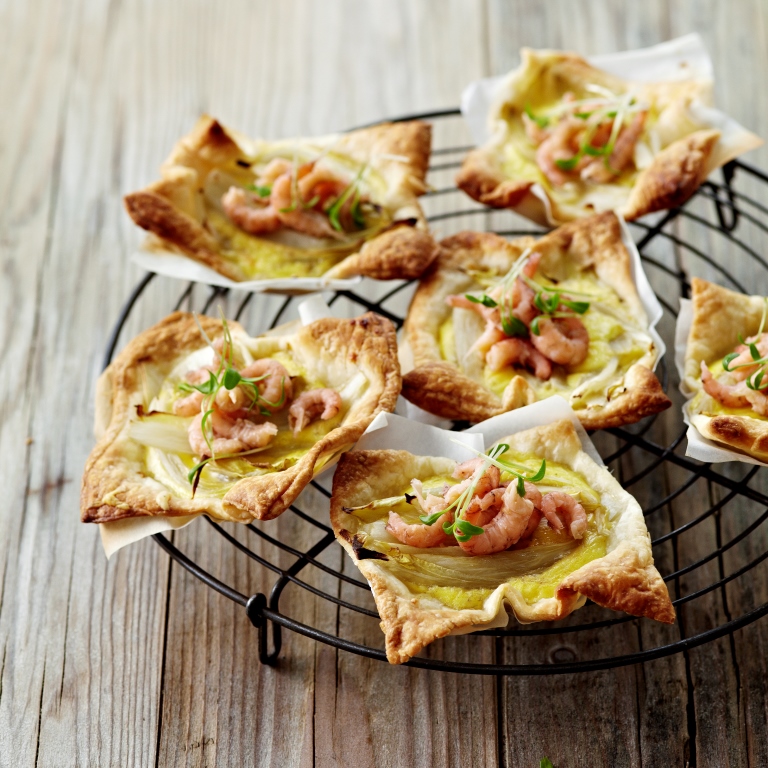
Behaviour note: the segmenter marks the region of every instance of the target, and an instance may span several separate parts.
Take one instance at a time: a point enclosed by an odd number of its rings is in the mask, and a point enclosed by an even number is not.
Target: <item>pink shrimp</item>
[[[429,492],[425,498],[423,492],[423,485],[421,481],[414,478],[412,481],[412,486],[417,504],[425,515],[430,515],[439,510],[443,509],[448,505],[444,496],[435,495]]]
[[[327,167],[312,164],[312,168],[298,181],[298,190],[302,200],[307,204],[317,196],[317,202],[314,207],[322,208],[329,199],[340,197],[350,184],[342,180]]]
[[[252,362],[240,371],[242,378],[255,378],[266,377],[256,382],[260,398],[259,407],[274,413],[284,409],[293,396],[293,385],[289,373],[283,365],[274,359],[264,358]]]
[[[541,511],[551,527],[557,530],[563,530],[564,526],[568,525],[570,532],[574,539],[582,539],[587,529],[587,519],[585,509],[573,496],[561,491],[552,491],[543,496],[541,504]]]
[[[500,510],[484,528],[483,533],[472,537],[464,542],[459,542],[459,546],[467,553],[473,555],[484,555],[496,553],[507,549],[518,541],[525,532],[534,509],[534,503],[517,495],[516,483],[512,483],[507,487],[503,497],[503,502]]]
[[[173,404],[173,410],[174,414],[182,416],[193,416],[200,413],[204,397],[203,393],[195,391],[188,395],[177,400]]]
[[[561,186],[570,180],[569,172],[564,171],[558,167],[557,161],[570,160],[578,150],[574,141],[577,135],[583,129],[583,122],[571,117],[566,117],[553,128],[550,134],[539,146],[536,153],[536,161],[540,169],[551,183],[556,186]]]
[[[319,388],[302,392],[292,404],[289,410],[289,425],[293,431],[294,435],[298,435],[301,431],[318,418],[325,420],[331,419],[339,413],[342,403],[339,393],[329,388]]]
[[[503,497],[506,490],[506,486],[499,486],[489,491],[482,496],[475,496],[465,511],[463,517],[470,523],[477,526],[482,527],[486,526],[498,513],[503,503]]]
[[[741,354],[730,362],[729,367],[731,375],[735,380],[740,381],[744,380],[757,371],[759,364],[751,364],[754,362],[748,344],[755,344],[761,357],[768,357],[768,333],[764,333],[759,336],[747,338],[746,343],[738,346],[733,350]]]
[[[548,318],[539,325],[540,334],[531,334],[531,342],[537,350],[554,362],[563,365],[578,365],[584,361],[588,354],[589,336],[585,326],[577,317],[566,317],[564,318]]]
[[[603,157],[592,160],[581,172],[582,180],[594,183],[607,183],[613,181],[619,173],[627,168],[633,159],[635,145],[643,130],[647,113],[643,111],[637,113],[628,126],[622,127],[607,164]]]
[[[202,425],[203,413],[199,413],[193,420],[188,429],[188,438],[193,452],[200,457],[209,457],[212,449],[214,456],[234,454],[247,450],[264,447],[272,440],[279,430],[275,424],[268,422],[257,424],[245,419],[229,419],[214,408],[209,417],[206,427],[210,426],[212,436],[210,448],[203,432]]]
[[[282,227],[278,212],[270,205],[264,205],[263,200],[241,188],[233,186],[221,197],[221,204],[225,213],[230,220],[244,231],[253,235],[273,232]]]
[[[528,481],[524,481],[525,497],[533,503],[535,508],[541,510],[542,494],[534,483]]]
[[[328,218],[324,213],[303,207],[297,199],[298,190],[294,188],[293,176],[286,173],[277,179],[272,186],[271,195],[271,203],[282,225],[316,238],[340,240],[345,238],[345,233],[337,231],[332,227]]]
[[[723,384],[714,377],[706,365],[703,360],[701,363],[701,376],[703,389],[710,395],[727,407],[736,408],[748,408],[751,404],[747,397],[750,391],[747,387],[745,381],[734,385]]]
[[[258,181],[261,185],[270,186],[276,179],[285,174],[292,174],[294,169],[294,164],[290,161],[284,158],[276,157],[271,160],[259,174]]]
[[[548,131],[540,126],[536,121],[532,119],[526,113],[522,113],[522,120],[527,137],[535,146],[539,146],[549,135]]]
[[[512,294],[513,300],[513,314],[524,323],[528,326],[540,312],[534,303],[535,293],[524,281],[519,278],[515,281]]]
[[[532,372],[538,379],[547,380],[552,376],[552,365],[549,359],[536,349],[530,341],[521,338],[513,337],[502,340],[494,344],[486,355],[486,363],[491,371],[499,371],[510,365],[518,364]]]
[[[450,510],[443,514],[431,525],[418,523],[414,524],[407,524],[397,512],[390,511],[386,530],[403,544],[416,547],[425,548],[454,545],[456,541],[452,535],[445,534],[442,525],[453,522],[453,514]]]

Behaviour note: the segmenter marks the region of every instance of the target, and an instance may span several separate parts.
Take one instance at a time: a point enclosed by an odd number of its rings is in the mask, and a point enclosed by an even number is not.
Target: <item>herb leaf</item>
[[[232,368],[227,368],[222,377],[222,385],[228,390],[232,390],[241,383],[242,378],[238,371]]]
[[[473,303],[482,304],[482,305],[490,308],[494,308],[498,306],[498,303],[491,297],[484,293],[481,297],[477,297],[471,294],[465,294],[466,299]]]
[[[533,113],[531,109],[530,104],[526,104],[524,110],[525,114],[540,128],[546,128],[549,124],[549,119],[545,117],[541,116],[537,116]]]
[[[513,315],[501,315],[501,321],[502,329],[507,336],[528,337],[528,329],[524,322],[515,316]]]
[[[270,196],[271,192],[271,186],[262,185],[250,184],[246,186],[247,190],[255,192],[260,197],[264,198]]]

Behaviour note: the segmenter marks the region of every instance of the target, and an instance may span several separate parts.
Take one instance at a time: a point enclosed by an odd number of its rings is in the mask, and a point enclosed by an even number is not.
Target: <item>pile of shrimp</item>
[[[295,436],[317,419],[328,420],[339,414],[342,404],[340,394],[329,387],[306,390],[294,398],[293,382],[286,368],[278,361],[268,358],[258,359],[249,364],[237,365],[224,349],[223,338],[214,342],[213,359],[210,364],[188,372],[185,377],[188,383],[198,385],[208,381],[211,373],[216,373],[225,361],[244,378],[257,378],[258,400],[254,402],[255,392],[241,383],[229,390],[221,386],[212,397],[196,391],[175,401],[172,407],[176,415],[193,417],[188,429],[188,439],[193,453],[202,458],[230,455],[265,447],[273,440],[279,428],[266,414],[273,415],[288,407],[288,425]],[[209,416],[203,429],[203,418],[209,410]]]
[[[566,111],[558,121],[544,128],[526,114],[522,115],[526,135],[536,148],[536,163],[553,186],[559,186],[578,179],[591,183],[609,183],[633,164],[635,146],[643,130],[647,115],[647,110],[636,111],[629,122],[619,129],[610,156],[595,156],[584,149],[588,147],[591,151],[605,149],[613,132],[615,115],[597,104],[593,105],[578,103],[571,109]],[[558,162],[574,160],[578,158],[573,168],[564,169]],[[564,97],[565,102],[577,102],[573,93],[567,93]]]
[[[501,320],[502,286],[498,286],[489,292],[489,296],[496,301],[497,306],[491,307],[471,301],[462,295],[449,295],[445,301],[451,306],[474,311],[482,317],[486,324],[485,330],[472,347],[471,351],[480,350],[490,370],[496,372],[510,365],[518,365],[528,370],[541,380],[549,380],[553,371],[553,364],[566,365],[580,365],[588,355],[589,335],[582,321],[577,316],[548,318],[539,321],[539,334],[530,333],[528,338],[508,337],[503,329]],[[536,317],[542,314],[534,303],[535,291],[518,276],[512,288],[512,315],[529,328]],[[541,256],[533,252],[521,272],[530,279],[535,275]]]
[[[734,351],[740,354],[729,363],[729,371],[715,377],[705,363],[701,361],[701,378],[704,391],[728,408],[750,408],[760,415],[768,417],[768,397],[763,390],[755,390],[747,387],[747,379],[761,368],[759,364],[749,365],[754,362],[748,345],[755,344],[762,359],[768,356],[768,332],[746,339],[745,343],[737,346]]]
[[[284,227],[319,239],[344,240],[347,236],[346,232],[356,229],[351,212],[355,196],[349,195],[339,211],[339,223],[344,231],[339,231],[333,227],[328,215],[328,210],[348,189],[350,182],[339,177],[326,167],[314,161],[298,166],[285,158],[274,158],[265,167],[256,179],[256,186],[269,193],[262,197],[258,194],[236,186],[231,186],[221,199],[222,208],[231,221],[247,233],[255,235],[274,232]]]
[[[398,513],[390,511],[386,530],[405,545],[423,548],[457,545],[469,555],[487,555],[502,551],[533,535],[543,517],[551,528],[558,531],[566,530],[575,539],[583,539],[587,529],[586,509],[572,496],[562,491],[553,491],[543,495],[533,483],[525,482],[525,495],[518,495],[517,482],[500,482],[500,470],[493,466],[485,467],[483,458],[476,458],[458,465],[453,474],[458,483],[445,489],[444,495],[424,494],[420,480],[413,479],[414,499],[425,515],[431,515],[442,510],[447,510],[432,524],[406,524]],[[442,524],[454,522],[455,506],[448,509],[473,482],[477,483],[471,500],[462,517],[473,525],[483,528],[483,532],[464,541],[458,541],[454,536],[445,534]]]

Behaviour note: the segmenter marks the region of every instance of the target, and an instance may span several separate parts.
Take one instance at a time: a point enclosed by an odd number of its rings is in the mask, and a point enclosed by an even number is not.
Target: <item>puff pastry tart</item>
[[[694,277],[692,281],[692,322],[687,343],[684,366],[685,377],[684,386],[694,396],[686,405],[690,422],[704,437],[738,450],[764,461],[768,461],[768,347],[768,298],[760,296],[746,296]]]
[[[437,262],[421,282],[410,307],[406,323],[406,338],[412,352],[414,368],[404,375],[403,395],[415,404],[441,417],[476,422],[556,394],[565,397],[588,429],[604,428],[631,423],[671,405],[652,369],[659,353],[648,326],[649,322],[633,281],[630,256],[622,240],[619,221],[614,214],[608,213],[563,226],[538,240],[528,237],[510,242],[490,233],[463,232],[443,241]]]
[[[96,430],[98,442],[86,463],[81,494],[81,513],[83,522],[106,522],[134,516],[207,514],[217,519],[240,522],[274,518],[284,511],[319,470],[356,442],[378,411],[393,409],[401,385],[394,328],[389,321],[371,313],[352,320],[325,318],[302,327],[295,323],[251,339],[239,324],[177,312],[133,339],[98,379],[96,403]]]
[[[251,140],[206,116],[200,119],[192,132],[179,141],[161,168],[161,180],[125,197],[126,210],[137,224],[152,234],[148,247],[177,251],[236,281],[264,278],[299,277],[342,278],[363,275],[379,279],[418,277],[436,255],[417,197],[424,192],[431,142],[431,128],[423,122],[384,124],[340,135],[277,141]]]
[[[558,224],[605,210],[618,210],[628,221],[648,213],[682,205],[712,171],[738,155],[761,144],[763,140],[744,130],[714,128],[723,122],[711,114],[713,84],[708,78],[655,83],[629,82],[595,68],[577,54],[553,51],[522,49],[522,65],[507,77],[490,109],[491,140],[468,155],[457,178],[457,185],[475,199],[492,207],[511,208],[544,224]]]
[[[522,623],[563,618],[590,599],[603,606],[669,623],[676,617],[665,585],[653,563],[650,541],[640,507],[605,468],[598,466],[584,451],[571,421],[563,421],[507,436],[485,454],[457,465],[452,459],[418,456],[395,450],[349,452],[342,457],[334,477],[331,518],[335,534],[371,586],[386,638],[386,651],[390,663],[403,663],[438,637],[508,624],[508,608]]]

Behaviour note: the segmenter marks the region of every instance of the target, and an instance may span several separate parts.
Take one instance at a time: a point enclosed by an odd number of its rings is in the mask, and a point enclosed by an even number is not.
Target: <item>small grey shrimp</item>
[[[518,495],[515,483],[511,483],[506,489],[503,498],[503,502],[500,510],[484,528],[483,533],[472,537],[464,542],[459,541],[459,546],[467,553],[473,555],[486,555],[506,550],[520,539],[527,529],[529,521],[534,510],[534,506],[532,502]]]
[[[750,401],[747,399],[748,389],[745,382],[732,385],[725,384],[715,379],[706,364],[702,360],[701,365],[701,377],[703,389],[710,395],[727,407],[736,408],[741,408],[750,407]]]
[[[552,376],[552,364],[550,360],[533,346],[529,340],[513,337],[501,340],[494,344],[486,355],[486,363],[491,371],[499,371],[510,365],[517,364],[531,371],[538,378],[546,381]]]
[[[329,388],[319,388],[301,393],[291,405],[288,417],[289,425],[296,436],[312,422],[319,418],[323,420],[331,419],[339,413],[342,403],[339,393]]]
[[[278,361],[270,358],[264,358],[253,361],[240,371],[240,375],[244,378],[256,378],[265,377],[256,383],[260,398],[259,407],[274,413],[284,409],[293,396],[293,385],[287,369]]]
[[[617,139],[607,164],[603,158],[593,159],[580,173],[582,180],[594,183],[608,183],[615,180],[619,174],[629,166],[633,159],[635,145],[642,132],[647,114],[645,111],[637,113],[629,125],[622,128]]]
[[[566,524],[571,534],[574,539],[582,539],[587,529],[587,518],[585,509],[574,497],[567,493],[560,491],[552,491],[543,496],[541,504],[541,511],[551,527],[557,530],[563,530]]]
[[[343,232],[339,232],[333,228],[327,215],[316,210],[304,208],[295,197],[298,197],[298,190],[294,190],[294,183],[291,175],[285,173],[274,182],[271,192],[271,205],[275,210],[281,223],[285,226],[313,237],[321,239],[343,240],[346,236]]]
[[[431,525],[419,523],[407,524],[397,512],[390,511],[386,530],[403,544],[416,547],[425,548],[452,545],[456,543],[455,537],[445,534],[443,524],[453,522],[453,514],[450,510],[443,514]]]
[[[225,213],[230,220],[244,231],[253,235],[273,232],[280,228],[282,223],[278,213],[271,205],[264,205],[261,199],[241,188],[233,186],[221,197],[221,204]]]
[[[536,335],[532,333],[530,338],[533,345],[537,350],[554,362],[563,365],[578,365],[584,361],[588,355],[589,337],[587,330],[581,320],[576,317],[566,317],[562,318],[548,318],[539,325],[540,334]]]
[[[213,409],[205,428],[210,427],[212,438],[210,447],[203,432],[202,425],[203,413],[199,413],[193,420],[188,429],[188,439],[193,452],[198,456],[203,457],[211,456],[211,449],[214,456],[227,455],[267,446],[277,433],[278,429],[276,425],[270,422],[256,424],[245,419],[237,419],[233,420]]]

